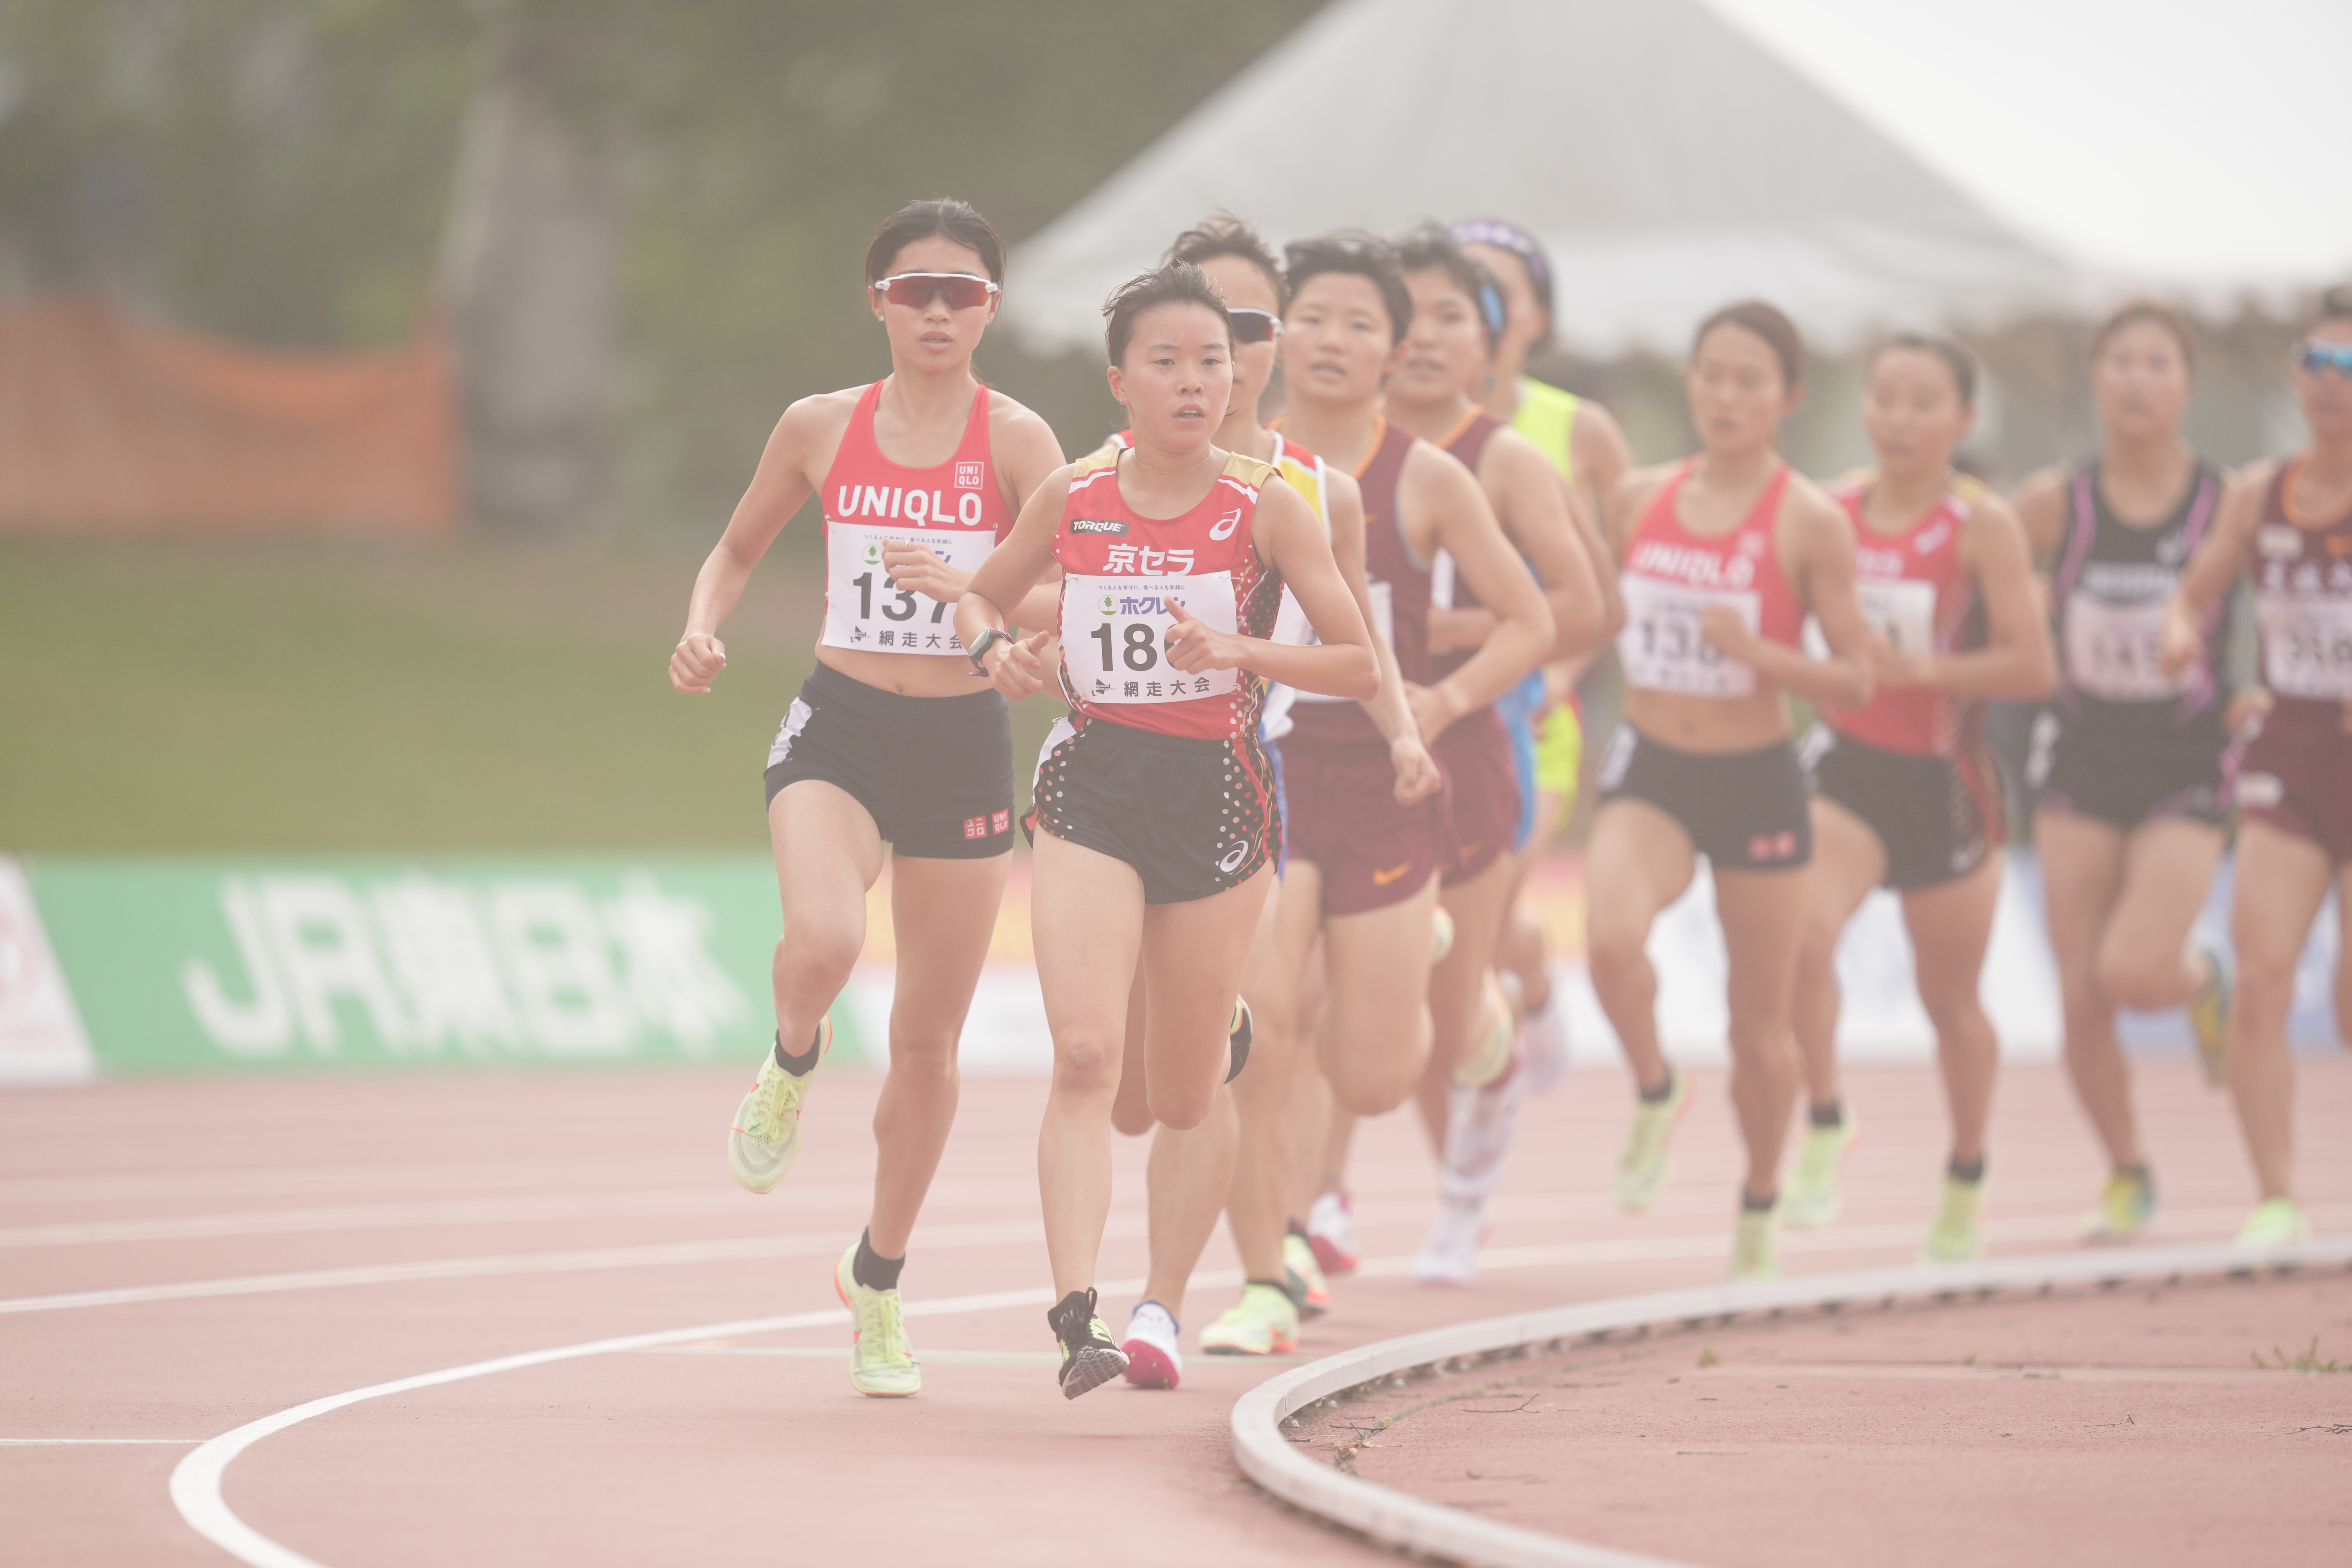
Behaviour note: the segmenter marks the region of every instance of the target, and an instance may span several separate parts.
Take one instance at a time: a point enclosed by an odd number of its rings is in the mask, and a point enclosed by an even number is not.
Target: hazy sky
[[[2298,282],[2352,274],[2352,0],[1707,0],[2031,236],[2085,262],[2133,275],[2195,283]]]

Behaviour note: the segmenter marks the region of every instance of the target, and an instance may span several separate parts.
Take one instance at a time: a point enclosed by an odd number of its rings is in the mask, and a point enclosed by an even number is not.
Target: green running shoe
[[[780,1184],[795,1161],[802,1106],[814,1070],[798,1077],[785,1072],[776,1060],[772,1047],[763,1057],[752,1090],[740,1102],[726,1145],[730,1168],[740,1185],[756,1194],[768,1193]],[[834,1037],[830,1016],[821,1018],[816,1033],[819,1061],[828,1052]]]
[[[2151,1220],[2157,1205],[2152,1174],[2144,1168],[2137,1171],[2113,1173],[2104,1186],[2096,1207],[2084,1218],[2080,1230],[2081,1240],[2094,1244],[2114,1244],[2134,1240]]]
[[[904,1397],[920,1391],[920,1373],[905,1329],[899,1291],[869,1289],[856,1279],[854,1267],[858,1246],[854,1242],[838,1261],[834,1280],[838,1297],[852,1312],[855,1327],[849,1382],[859,1393],[875,1397]]]
[[[1741,1207],[1736,1226],[1731,1279],[1734,1284],[1767,1280],[1780,1277],[1781,1270],[1777,1249],[1779,1215],[1777,1203],[1773,1208],[1760,1211]]]
[[[1097,1293],[1092,1289],[1071,1292],[1047,1312],[1048,1321],[1056,1337],[1062,1355],[1057,1382],[1066,1399],[1074,1399],[1119,1376],[1126,1370],[1129,1359],[1097,1312]]]
[[[1667,1180],[1673,1132],[1687,1104],[1687,1079],[1678,1070],[1673,1070],[1665,1098],[1655,1102],[1637,1099],[1635,1112],[1615,1177],[1615,1193],[1622,1209],[1630,1214],[1643,1213],[1654,1203]]]
[[[2262,1201],[2247,1218],[2235,1241],[2240,1248],[2264,1250],[2301,1244],[2310,1238],[2310,1226],[2298,1203],[2290,1197],[2273,1197]]]
[[[1839,1215],[1842,1201],[1837,1180],[1843,1159],[1858,1138],[1858,1121],[1851,1106],[1843,1107],[1840,1123],[1832,1127],[1809,1126],[1793,1176],[1783,1198],[1783,1222],[1793,1228],[1809,1229],[1828,1226]]]
[[[1985,1181],[1963,1182],[1946,1175],[1937,1215],[1923,1244],[1919,1260],[1924,1265],[1946,1265],[1971,1263],[1981,1258],[1986,1247],[1980,1224]]]
[[[1210,1355],[1271,1355],[1297,1348],[1299,1321],[1297,1309],[1286,1290],[1262,1282],[1244,1283],[1242,1299],[1201,1333],[1200,1348]]]

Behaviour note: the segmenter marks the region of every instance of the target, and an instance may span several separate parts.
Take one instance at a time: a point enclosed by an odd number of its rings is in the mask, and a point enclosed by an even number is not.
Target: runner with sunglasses
[[[1588,935],[1593,986],[1633,1069],[1640,1099],[1615,1181],[1619,1203],[1631,1213],[1648,1209],[1664,1185],[1672,1131],[1688,1095],[1685,1079],[1661,1054],[1654,1012],[1658,980],[1644,951],[1654,920],[1691,884],[1701,855],[1711,863],[1715,904],[1727,949],[1731,1096],[1748,1154],[1731,1264],[1736,1281],[1776,1274],[1779,1165],[1801,1074],[1791,1017],[1794,969],[1812,838],[1805,777],[1791,742],[1787,694],[1820,706],[1859,707],[1873,692],[1866,626],[1855,590],[1855,542],[1843,509],[1785,463],[1777,450],[1778,426],[1801,402],[1801,340],[1785,314],[1751,300],[1715,311],[1697,331],[1685,384],[1703,449],[1691,459],[1632,474],[1613,501],[1610,525],[1628,618],[1617,644],[1627,688],[1625,722],[1611,742],[1587,860]],[[1807,612],[1819,620],[1832,657],[1817,660],[1798,647]]]
[[[1003,269],[1003,246],[984,217],[961,201],[910,202],[879,227],[866,254],[867,307],[887,335],[892,374],[873,384],[796,401],[776,425],[748,490],[698,576],[669,675],[679,692],[706,694],[727,663],[719,631],[762,555],[805,501],[816,498],[825,531],[827,592],[816,663],[785,717],[768,756],[765,794],[785,924],[773,963],[777,1038],[734,1116],[726,1152],[737,1181],[753,1193],[772,1192],[795,1163],[805,1090],[833,1037],[828,1014],[866,941],[866,899],[889,852],[898,972],[889,1028],[890,1065],[876,1110],[877,1173],[869,1224],[835,1268],[835,1286],[856,1318],[851,1384],[870,1396],[911,1395],[921,1383],[904,1324],[898,1286],[909,1237],[953,1120],[958,1094],[956,1045],[990,941],[1012,844],[1012,758],[1004,699],[976,684],[950,608],[1011,527],[1019,505],[1063,460],[1043,420],[974,378],[971,355],[995,313]]]
[[[1153,1123],[1148,1100],[1142,977],[1130,996],[1125,1060],[1112,1120],[1123,1133],[1154,1132],[1149,1167],[1150,1264],[1143,1298],[1132,1311],[1121,1348],[1129,1358],[1125,1376],[1139,1387],[1174,1388],[1181,1378],[1181,1319],[1187,1281],[1222,1213],[1225,1212],[1246,1276],[1239,1300],[1200,1334],[1200,1348],[1211,1354],[1273,1354],[1296,1346],[1301,1312],[1328,1307],[1328,1295],[1302,1228],[1290,1224],[1285,1197],[1290,1184],[1285,1116],[1294,1068],[1301,975],[1280,962],[1274,932],[1284,891],[1278,877],[1269,891],[1243,977],[1250,1069],[1219,1090],[1208,1119],[1190,1130]],[[1333,554],[1368,625],[1371,615],[1364,578],[1364,529],[1360,497],[1353,479],[1259,422],[1259,404],[1274,373],[1286,289],[1279,262],[1252,226],[1222,215],[1179,235],[1165,260],[1200,265],[1225,300],[1234,340],[1234,399],[1215,439],[1228,450],[1264,460],[1312,506],[1330,532]],[[1277,685],[1269,692],[1259,729],[1282,795],[1281,739],[1295,689]],[[1412,728],[1391,653],[1380,645],[1382,689],[1375,703],[1400,734]],[[1272,637],[1300,645],[1312,637],[1295,595],[1285,593]],[[1423,753],[1415,766],[1435,781],[1434,765]],[[1121,433],[1110,444],[1122,449],[1131,442]]]
[[[2163,618],[2163,668],[2172,675],[2193,674],[2207,662],[2217,616],[2242,573],[2252,572],[2261,632],[2263,672],[2274,703],[2247,750],[2238,782],[2239,828],[2231,929],[2240,970],[2228,1023],[2225,1067],[2262,1195],[2237,1237],[2244,1247],[2273,1247],[2307,1239],[2310,1227],[2294,1194],[2294,1068],[2285,1036],[2299,959],[2332,885],[2340,910],[2352,910],[2352,286],[2325,294],[2317,319],[2294,348],[2291,381],[2313,441],[2295,458],[2256,465],[2234,483],[2216,527],[2192,560]],[[2352,1030],[2352,973],[2339,946],[2334,985],[2338,1030]]]
[[[1450,237],[1494,274],[1505,304],[1505,322],[1485,384],[1474,392],[1488,411],[1536,445],[1569,488],[1574,521],[1598,574],[1610,637],[1622,626],[1623,609],[1599,524],[1610,498],[1633,464],[1624,437],[1602,405],[1536,379],[1525,371],[1531,353],[1550,343],[1553,331],[1553,278],[1548,254],[1528,231],[1502,219],[1477,219],[1454,226]],[[1498,952],[1523,1016],[1522,1047],[1530,1089],[1542,1090],[1565,1071],[1569,1054],[1561,993],[1553,982],[1549,936],[1537,906],[1519,890],[1539,851],[1555,839],[1576,800],[1582,769],[1585,732],[1578,686],[1601,649],[1546,665],[1540,687],[1529,681],[1497,705],[1519,739],[1519,714],[1532,714],[1532,767],[1522,778],[1526,799],[1512,906]]]
[[[1281,428],[1354,473],[1364,495],[1367,568],[1377,627],[1391,647],[1405,682],[1415,732],[1441,760],[1457,724],[1467,737],[1493,722],[1489,706],[1551,650],[1552,615],[1473,475],[1462,463],[1381,415],[1381,386],[1407,354],[1415,306],[1391,247],[1371,236],[1337,235],[1290,246],[1284,361],[1289,405]],[[1325,947],[1325,1012],[1319,1062],[1338,1111],[1328,1126],[1316,1212],[1330,1246],[1334,1228],[1348,1231],[1341,1173],[1349,1116],[1380,1114],[1403,1102],[1433,1070],[1445,1082],[1496,1019],[1482,977],[1493,951],[1492,916],[1475,952],[1457,937],[1452,947],[1472,962],[1431,971],[1439,878],[1462,863],[1447,805],[1404,769],[1409,735],[1391,731],[1379,711],[1300,697],[1283,750],[1294,834],[1277,945],[1286,969],[1301,968],[1319,931]],[[1435,668],[1428,639],[1433,565],[1443,554],[1453,561],[1455,577],[1496,618],[1483,646],[1450,673]],[[1509,1039],[1506,1012],[1496,1058],[1507,1065]],[[1299,1098],[1308,1110],[1320,1106],[1320,1089]]]
[[[1320,517],[1263,461],[1218,447],[1213,440],[1233,405],[1230,321],[1223,297],[1201,268],[1179,261],[1134,279],[1107,308],[1110,390],[1129,411],[1132,445],[1055,471],[975,575],[955,616],[974,660],[1010,698],[1041,689],[1050,632],[1012,641],[1003,621],[1057,561],[1062,569],[1056,677],[1070,708],[1041,757],[1034,792],[1034,942],[1056,1062],[1039,1142],[1040,1189],[1058,1302],[1046,1315],[1061,1348],[1060,1388],[1071,1399],[1121,1373],[1129,1359],[1096,1313],[1095,1270],[1111,1190],[1110,1137],[1135,974],[1143,973],[1148,1105],[1155,1121],[1181,1129],[1198,1126],[1235,1064],[1231,1037],[1242,973],[1282,845],[1283,825],[1256,727],[1268,679],[1363,701],[1379,692],[1379,664]],[[1286,585],[1323,642],[1304,647],[1271,639]]]
[[[2173,677],[2158,667],[2161,615],[2186,563],[2210,534],[2224,493],[2224,477],[2189,446],[2179,430],[2194,385],[2194,342],[2189,320],[2170,305],[2137,300],[2113,312],[2092,334],[2092,387],[2105,437],[2096,459],[2029,478],[2015,504],[2049,580],[2061,674],[2053,699],[2037,718],[2027,777],[2034,791],[2034,837],[2063,1010],[2064,1060],[2077,1097],[2109,1159],[2110,1174],[2081,1230],[2086,1240],[2120,1242],[2138,1235],[2155,1213],[2156,1189],[2132,1104],[2129,1068],[2115,1033],[2116,1010],[2185,1007],[2210,1077],[2219,1082],[2229,982],[2221,952],[2189,944],[2223,850],[2237,757],[2231,738],[2260,697],[2235,697],[2227,658],[2233,605],[2219,603],[2200,668]]]
[[[1869,360],[1862,417],[1879,467],[1832,489],[1857,537],[1861,602],[1871,625],[1877,693],[1866,707],[1826,709],[1804,746],[1815,786],[1811,809],[1814,850],[1796,973],[1795,1027],[1805,1059],[1811,1125],[1784,1202],[1784,1223],[1806,1228],[1830,1223],[1837,1210],[1836,1168],[1858,1125],[1843,1105],[1834,1052],[1841,998],[1833,963],[1842,931],[1875,886],[1896,890],[1912,941],[1917,993],[1935,1030],[1953,1131],[1940,1203],[1921,1254],[1926,1263],[1964,1262],[1981,1255],[1986,1134],[2000,1047],[1978,993],[2000,888],[2005,817],[1997,767],[1984,736],[1985,700],[2037,700],[2051,689],[2055,666],[2023,530],[2005,501],[1954,470],[1953,457],[1975,423],[1976,366],[1949,339],[1904,334],[1882,345]]]
[[[1413,1269],[1423,1282],[1467,1284],[1475,1275],[1476,1248],[1487,1226],[1488,1198],[1501,1173],[1524,1083],[1512,1050],[1517,1020],[1493,970],[1517,879],[1518,846],[1533,814],[1534,708],[1540,701],[1542,673],[1537,669],[1505,694],[1520,699],[1507,716],[1504,702],[1464,715],[1443,731],[1433,749],[1449,778],[1454,862],[1441,875],[1444,900],[1454,927],[1454,944],[1432,974],[1433,1008],[1442,1019],[1450,1015],[1442,999],[1461,989],[1483,992],[1485,1004],[1468,1040],[1440,1036],[1418,1100],[1442,1168],[1441,1207]],[[1408,235],[1396,247],[1413,307],[1403,355],[1387,384],[1384,409],[1395,426],[1440,446],[1475,473],[1509,542],[1542,586],[1556,632],[1546,659],[1575,658],[1599,643],[1604,631],[1602,597],[1571,515],[1569,493],[1538,449],[1472,400],[1487,378],[1493,347],[1504,326],[1504,305],[1492,275],[1433,226]],[[1428,639],[1433,674],[1442,679],[1465,666],[1496,622],[1443,552],[1432,562]]]

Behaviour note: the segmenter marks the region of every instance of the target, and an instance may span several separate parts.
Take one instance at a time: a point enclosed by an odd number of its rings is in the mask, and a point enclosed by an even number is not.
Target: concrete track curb
[[[1492,1521],[1357,1478],[1302,1455],[1285,1436],[1286,1423],[1308,1406],[1384,1377],[1433,1373],[1509,1358],[1526,1347],[1558,1348],[1645,1335],[1652,1330],[1709,1327],[1748,1318],[2030,1289],[2046,1294],[2063,1286],[2111,1286],[2131,1281],[2306,1268],[2352,1267],[2352,1237],[2336,1237],[2256,1253],[2225,1244],[2091,1251],[2000,1259],[1958,1267],[1869,1270],[1626,1297],[1467,1322],[1368,1344],[1292,1369],[1249,1392],[1233,1408],[1231,1426],[1234,1456],[1242,1471],[1268,1493],[1315,1516],[1402,1552],[1480,1568],[1683,1568],[1668,1560],[1627,1552]]]

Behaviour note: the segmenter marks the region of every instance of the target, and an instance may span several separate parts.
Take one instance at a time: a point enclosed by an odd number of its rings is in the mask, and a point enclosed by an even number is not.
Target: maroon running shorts
[[[2240,815],[2317,844],[2337,868],[2352,861],[2352,735],[2346,734],[2337,704],[2283,700],[2242,755],[2236,782]]]
[[[1442,882],[1448,887],[1476,877],[1515,846],[1523,805],[1510,739],[1499,716],[1489,707],[1461,718],[1441,733],[1430,751],[1447,778],[1450,812],[1449,854],[1442,870]]]
[[[1397,805],[1394,773],[1385,739],[1332,743],[1311,742],[1295,731],[1278,742],[1282,752],[1287,856],[1314,864],[1321,876],[1323,910],[1331,916],[1363,913],[1397,904],[1413,896],[1448,863],[1450,852],[1444,791],[1410,806]]]

